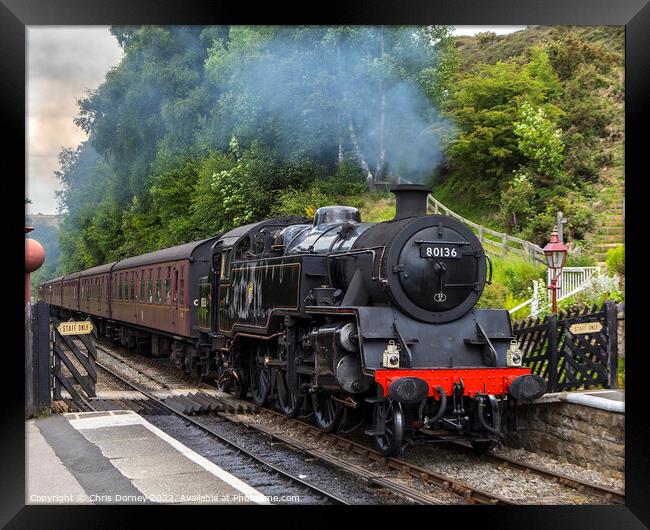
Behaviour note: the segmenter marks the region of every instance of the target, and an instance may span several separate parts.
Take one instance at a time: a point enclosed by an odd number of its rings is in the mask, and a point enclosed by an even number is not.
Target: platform
[[[121,410],[57,415],[26,421],[26,504],[140,504],[163,503],[203,504],[269,504],[267,498],[261,493],[212,462],[168,435],[134,412]]]
[[[595,390],[586,390],[567,392],[547,393],[537,400],[530,403],[534,404],[541,403],[568,402],[602,410],[624,414],[625,410],[625,394],[624,390],[616,389],[597,389]]]

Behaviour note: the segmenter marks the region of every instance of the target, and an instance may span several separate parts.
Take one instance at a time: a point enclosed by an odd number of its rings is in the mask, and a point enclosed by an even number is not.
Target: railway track
[[[315,426],[301,419],[289,419],[280,413],[268,407],[257,411],[262,415],[272,416],[281,428],[271,428],[267,422],[258,421],[259,416],[248,414],[234,414],[227,412],[216,412],[219,417],[262,434],[303,454],[308,458],[317,460],[352,474],[374,487],[384,489],[422,504],[448,504],[451,496],[457,502],[476,504],[519,504],[514,500],[471,485],[447,474],[419,466],[405,459],[396,457],[386,457],[369,446],[336,434],[324,433]],[[585,481],[528,463],[494,453],[488,453],[480,457],[494,463],[495,467],[505,467],[538,476],[572,490],[580,494],[594,497],[605,503],[624,504],[624,492]],[[172,375],[175,369],[157,360],[143,358],[147,369],[138,368],[139,358],[137,362],[126,362],[124,357],[102,346],[98,346],[101,350],[124,363],[131,368],[160,383],[154,372],[157,367]],[[445,444],[457,451],[477,455],[468,445],[461,443]],[[214,388],[193,378],[193,382],[204,388]],[[432,488],[443,494],[443,501],[432,494]],[[287,427],[295,428],[298,436],[287,433]],[[186,382],[188,377],[174,374]],[[193,421],[190,416],[182,414],[189,421]],[[328,451],[318,446],[328,445]],[[172,383],[169,388],[180,386]],[[308,438],[312,444],[305,443]]]
[[[333,494],[303,480],[299,477],[292,474],[278,467],[240,445],[234,441],[217,432],[194,418],[175,409],[167,404],[149,391],[130,381],[114,370],[113,370],[97,360],[96,364],[99,368],[109,373],[126,385],[145,396],[148,400],[165,409],[172,414],[177,416],[223,443],[234,449],[239,453],[249,458],[274,473],[330,501],[334,504],[341,504],[346,505],[350,503]]]
[[[449,504],[449,497],[457,497],[457,502],[463,499],[469,502],[478,502],[484,504],[510,504],[506,499],[496,498],[486,493],[474,492],[475,497],[471,499],[464,489],[462,495],[454,485],[452,479],[445,481],[447,485],[441,489],[443,493],[442,499],[426,490],[427,485],[438,485],[434,479],[422,480],[422,477],[417,477],[417,481],[426,487],[416,487],[407,483],[414,478],[404,473],[402,469],[394,470],[390,466],[372,471],[361,465],[355,465],[326,451],[311,448],[297,440],[290,442],[289,438],[284,439],[278,433],[274,439],[302,453],[308,458],[318,460],[332,467],[361,479],[364,483],[381,491],[388,492],[418,504]],[[202,429],[221,439],[223,436],[203,424],[196,416],[180,413],[150,391],[131,381],[115,370],[107,366],[98,359],[97,366],[106,371],[129,387]],[[155,385],[161,385],[164,379],[158,378],[133,362],[126,362],[122,355],[116,354],[106,347],[98,345],[98,349],[141,374],[152,379]],[[233,413],[215,412],[218,416],[232,423],[253,429],[264,435],[273,437],[269,431],[251,423],[247,424],[239,419]],[[273,413],[268,408],[261,412]],[[228,439],[228,443],[240,446]],[[279,413],[277,417],[285,419]],[[170,387],[177,386],[172,383]]]

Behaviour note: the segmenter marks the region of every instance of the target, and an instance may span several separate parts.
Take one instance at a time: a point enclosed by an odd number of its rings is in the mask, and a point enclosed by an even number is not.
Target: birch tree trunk
[[[348,115],[348,130],[353,149],[357,160],[365,176],[369,190],[375,190],[375,181],[359,145],[351,114],[349,112],[347,95],[342,78],[340,68],[340,46],[337,41],[337,73],[342,87],[342,98],[344,110]],[[343,159],[343,152],[342,143],[340,140],[339,145],[339,164]]]
[[[385,126],[385,109],[386,105],[385,88],[383,78],[380,84],[381,97],[380,102],[380,115],[379,124],[380,128],[379,135],[379,154],[376,167],[375,175],[375,179],[378,180],[382,177],[385,165],[386,152],[384,136]],[[384,32],[382,27],[380,35],[380,58],[383,67],[384,53]]]
[[[360,166],[366,177],[367,182],[369,190],[375,190],[375,181],[361,150],[358,142],[352,119],[352,117],[349,117],[348,126],[350,137],[355,154],[358,162]]]
[[[342,130],[341,120],[341,116],[339,115],[337,122],[338,122],[337,126],[338,132],[338,162],[339,166],[343,162],[344,158],[344,153],[343,146],[341,128]]]

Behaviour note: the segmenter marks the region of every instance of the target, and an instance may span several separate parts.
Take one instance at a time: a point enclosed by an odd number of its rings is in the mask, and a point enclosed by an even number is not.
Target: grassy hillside
[[[510,232],[540,243],[553,225],[555,212],[561,208],[569,218],[568,238],[572,245],[602,261],[607,250],[623,241],[622,204],[624,193],[624,31],[622,27],[532,27],[506,35],[482,33],[472,37],[455,37],[454,44],[458,65],[452,96],[446,110],[456,121],[458,133],[455,145],[465,142],[468,146],[459,156],[453,142],[447,153],[447,164],[432,181],[436,198],[460,214],[494,229]],[[557,127],[562,148],[559,152],[561,160],[554,177],[536,167],[536,161],[515,151],[522,137],[515,137],[509,119],[520,119],[516,111],[524,100],[533,101],[533,107],[542,108],[550,129]],[[520,203],[504,205],[518,190],[509,179],[524,170],[536,189],[528,195],[514,196]],[[540,50],[546,58],[535,66],[534,61]],[[480,139],[485,145],[485,154],[477,153]],[[538,153],[548,146],[537,145]],[[521,90],[517,84],[528,82]],[[544,83],[540,90],[534,83]]]

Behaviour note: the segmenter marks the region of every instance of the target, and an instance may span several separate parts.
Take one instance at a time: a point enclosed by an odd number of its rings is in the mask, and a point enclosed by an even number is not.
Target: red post
[[[557,313],[557,278],[554,274],[551,281],[551,286],[550,286],[552,297],[552,313],[555,314]],[[555,272],[554,270],[553,273]]]
[[[36,271],[43,263],[45,259],[45,252],[41,244],[35,240],[27,238],[25,240],[25,304],[29,303],[31,296],[30,273]],[[29,233],[34,228],[26,226],[25,229],[25,233]]]

